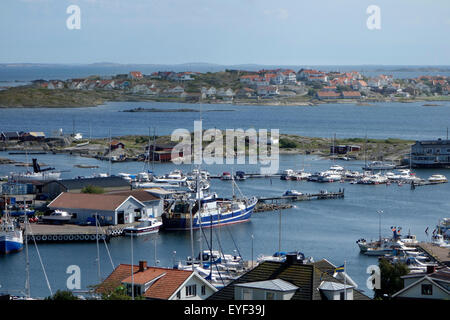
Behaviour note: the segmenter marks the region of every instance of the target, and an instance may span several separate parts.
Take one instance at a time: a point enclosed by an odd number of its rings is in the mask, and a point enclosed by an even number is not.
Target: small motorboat
[[[222,177],[221,175],[221,180],[232,180],[232,175],[228,172],[223,172]]]
[[[157,233],[162,225],[162,222],[155,218],[145,218],[137,220],[141,222],[139,225],[130,227],[124,228],[124,234],[128,236],[135,235],[144,235],[153,233]]]
[[[290,196],[288,197],[296,196],[300,196],[304,194],[296,190],[288,190],[282,195],[285,196]]]
[[[41,218],[44,223],[63,224],[70,221],[72,217],[72,215],[65,211],[59,210],[55,210],[54,212],[47,216],[42,216]]]
[[[431,183],[444,183],[448,182],[447,178],[443,175],[439,174],[435,174],[428,178],[428,181]]]

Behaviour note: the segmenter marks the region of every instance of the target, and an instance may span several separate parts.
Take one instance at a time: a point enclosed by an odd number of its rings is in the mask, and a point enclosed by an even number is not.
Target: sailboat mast
[[[26,264],[26,275],[25,292],[26,298],[30,298],[30,282],[29,263],[28,244],[28,238],[27,240],[28,234],[27,230],[28,220],[26,215],[26,211],[25,209],[24,226],[25,226],[24,231],[24,238],[25,244]]]
[[[101,277],[100,259],[99,248],[99,244],[98,227],[98,215],[97,211],[95,215],[96,221],[96,237],[97,255],[97,260],[98,276],[99,282],[100,284],[102,280]]]

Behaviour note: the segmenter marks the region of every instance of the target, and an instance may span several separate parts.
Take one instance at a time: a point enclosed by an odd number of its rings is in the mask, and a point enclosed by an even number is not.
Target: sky
[[[450,65],[450,0],[324,0],[305,1],[301,0],[226,0],[0,0],[0,63],[70,63],[83,64],[103,62],[130,64],[173,64],[199,62],[227,65],[242,64],[297,65]],[[67,28],[67,21],[72,15],[66,8],[75,4],[80,10],[80,29]],[[373,11],[368,13],[367,9],[374,4],[379,10],[379,19],[375,20]],[[367,24],[368,19],[373,24],[379,22],[379,29],[370,29]]]

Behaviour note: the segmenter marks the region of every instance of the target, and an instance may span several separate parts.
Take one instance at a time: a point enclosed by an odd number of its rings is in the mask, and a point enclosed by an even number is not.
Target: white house
[[[404,282],[404,288],[393,295],[392,298],[399,299],[422,299],[445,300],[450,300],[450,268],[447,267],[436,271],[432,267],[425,273],[420,273],[408,275],[401,277]]]
[[[133,222],[142,215],[142,210],[146,206],[133,196],[125,195],[101,194],[77,193],[63,192],[48,205],[48,209],[66,211],[72,215],[71,222],[86,222],[90,219],[97,217],[101,224],[106,225],[128,224]]]

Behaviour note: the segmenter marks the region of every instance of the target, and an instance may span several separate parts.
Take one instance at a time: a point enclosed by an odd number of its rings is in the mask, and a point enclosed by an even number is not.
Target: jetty
[[[298,195],[281,196],[267,197],[259,197],[258,200],[259,202],[274,201],[299,201],[316,200],[335,199],[344,198],[344,190],[339,190],[338,192],[334,192],[322,191],[318,193],[313,193],[309,194],[309,193]]]
[[[84,242],[102,240],[109,241],[111,237],[121,236],[125,227],[138,225],[138,221],[134,223],[112,226],[106,226],[97,228],[94,226],[83,226],[72,224],[54,225],[56,224],[27,224],[26,227],[22,226],[23,230],[25,227],[26,241],[31,242],[35,241],[38,242],[54,243],[71,242]]]
[[[422,242],[416,245],[432,259],[436,261],[439,264],[445,266],[450,267],[450,248],[441,247],[427,242]]]

